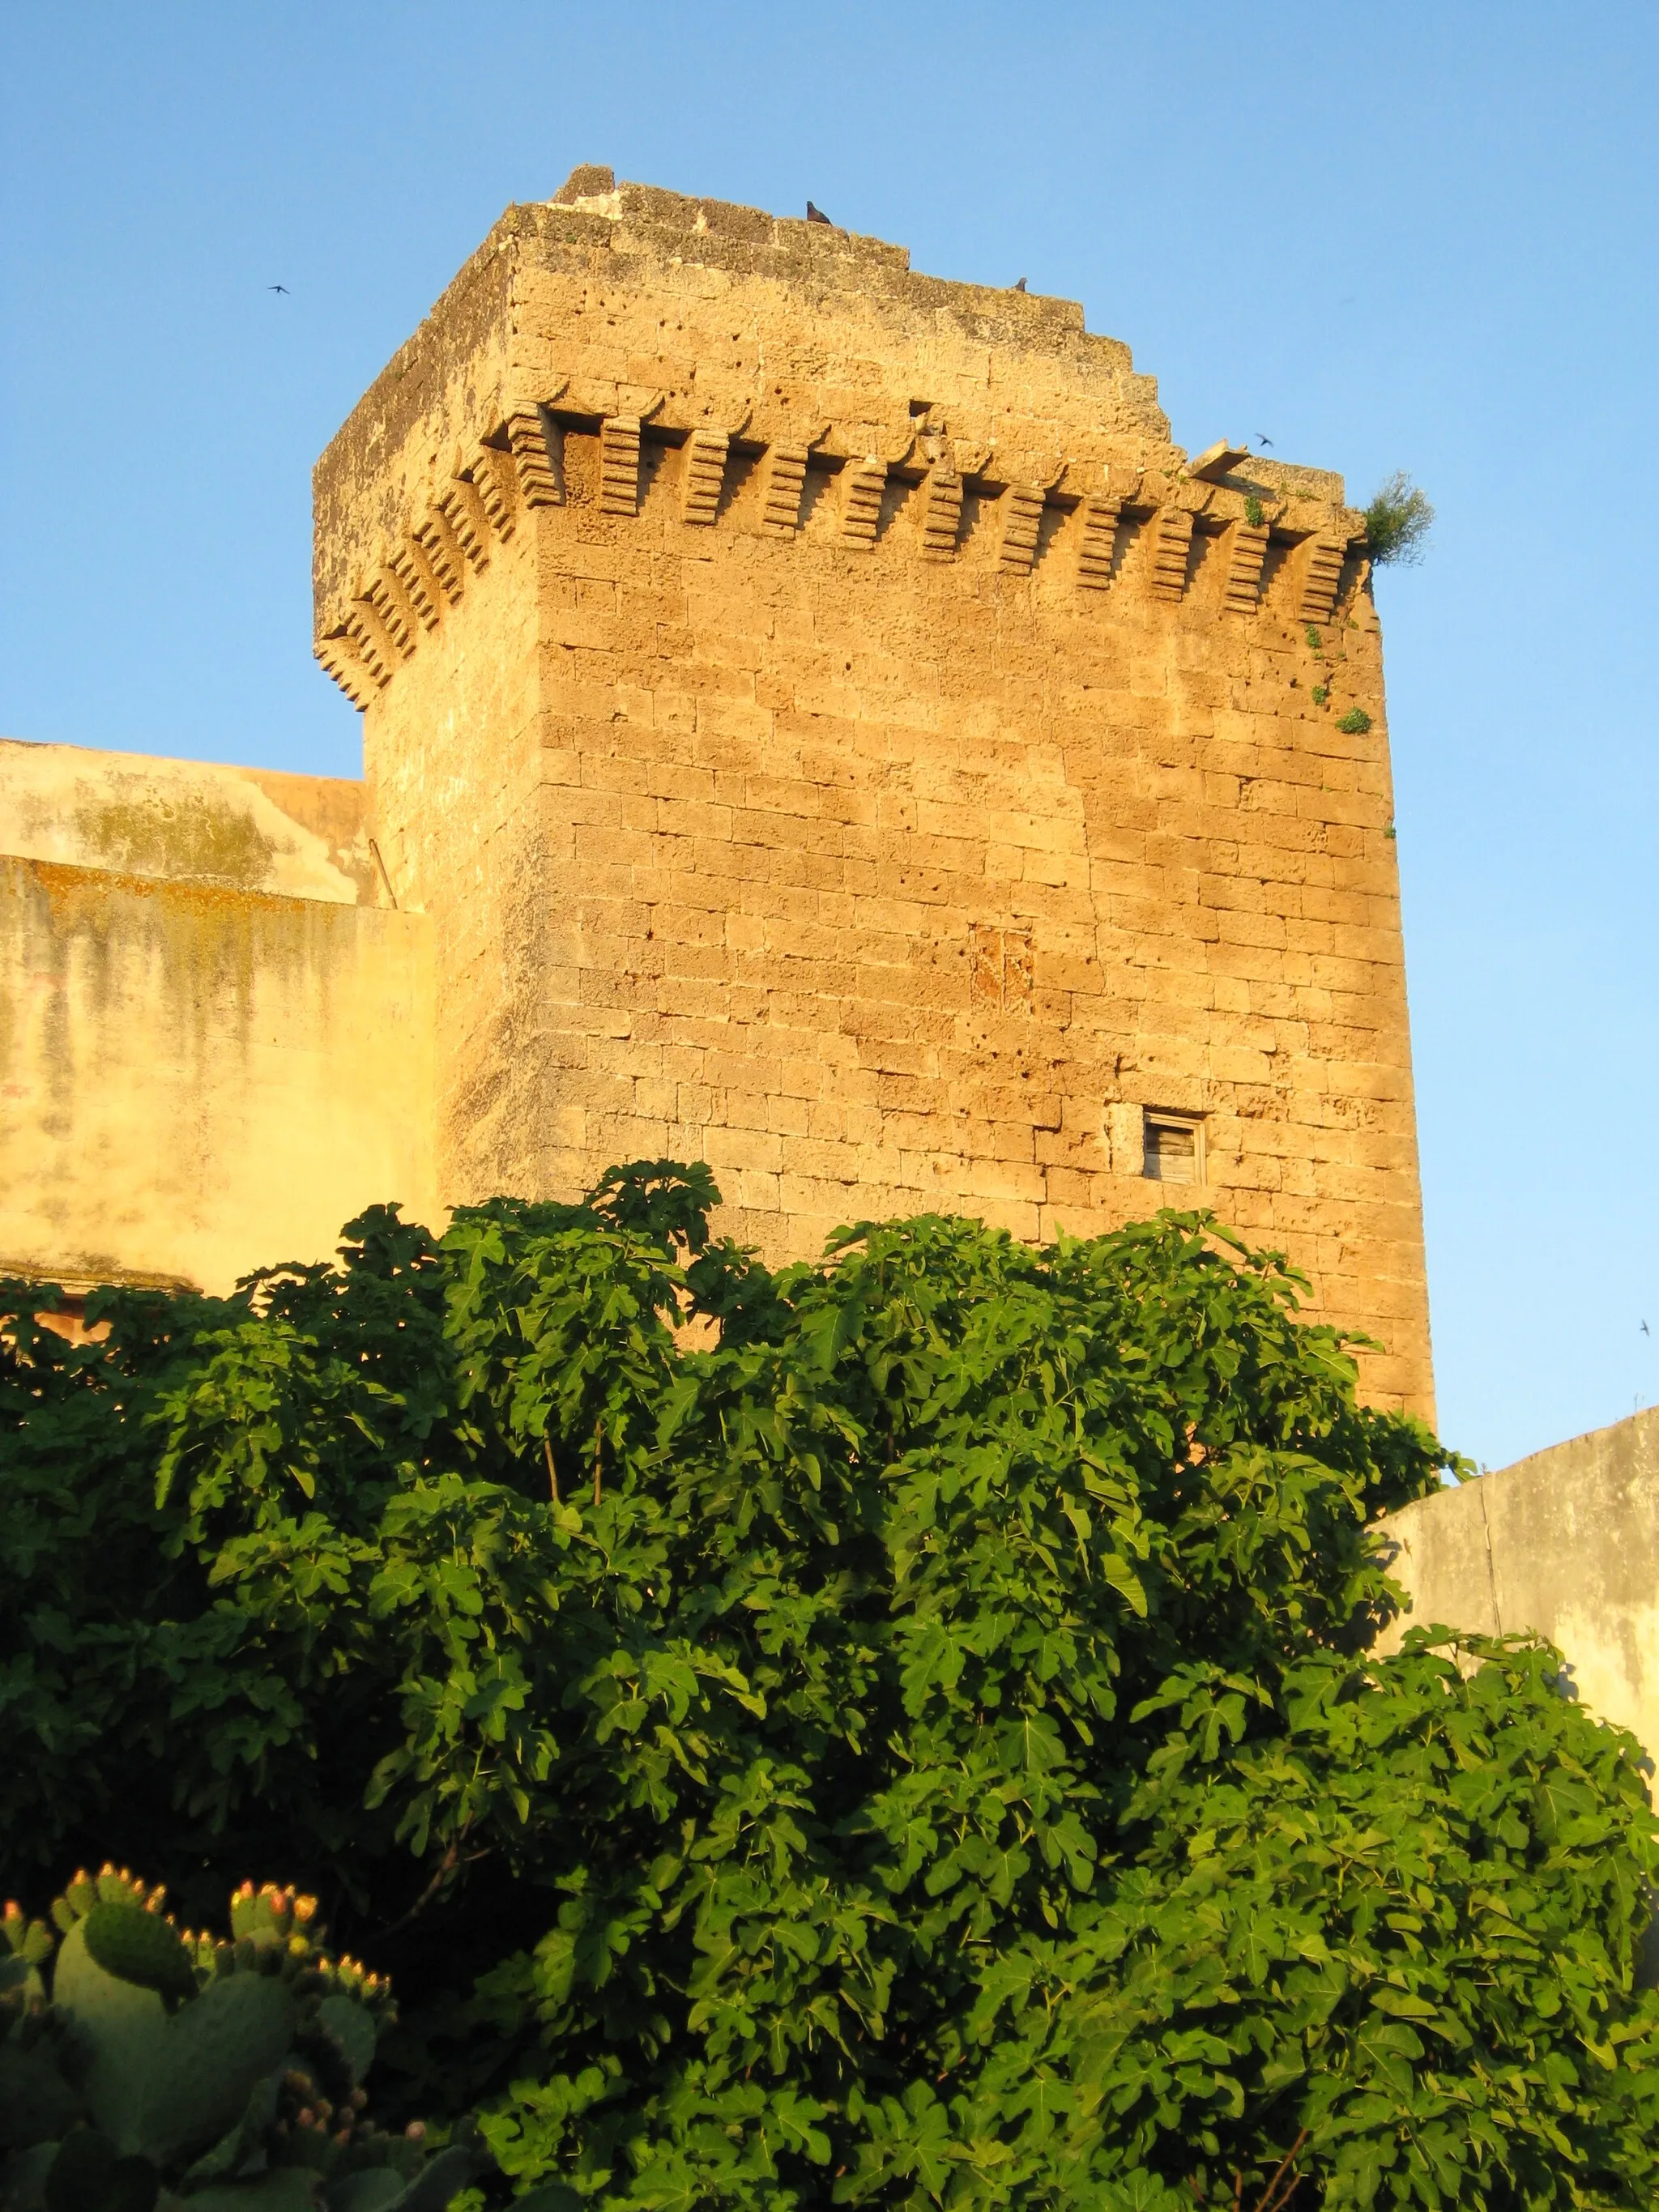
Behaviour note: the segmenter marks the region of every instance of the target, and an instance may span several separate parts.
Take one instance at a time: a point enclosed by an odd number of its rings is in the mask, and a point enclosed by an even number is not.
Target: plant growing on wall
[[[1428,538],[1435,519],[1435,510],[1425,495],[1404,471],[1395,471],[1379,486],[1365,512],[1367,548],[1375,564],[1419,565],[1425,556]]]
[[[72,1347],[32,1321],[42,1294],[14,1288],[0,1376],[0,1538],[13,1577],[0,1634],[9,1784],[0,1796],[0,1868],[18,1887],[113,1832],[182,1897],[253,1860],[293,1868],[356,1947],[395,1968],[410,2010],[382,2055],[395,2093],[441,2117],[476,2104],[501,2194],[530,2194],[536,2212],[672,2206],[1102,2207],[1645,2205],[1657,2179],[1659,2007],[1632,1984],[1656,1847],[1635,1744],[1564,1697],[1556,1655],[1526,1639],[1365,1656],[1391,1595],[1368,1521],[1435,1486],[1446,1456],[1413,1421],[1361,1407],[1342,1343],[1297,1317],[1295,1278],[1193,1216],[1035,1250],[959,1219],[870,1225],[817,1265],[771,1273],[708,1232],[708,1171],[659,1164],[612,1173],[583,1205],[466,1208],[439,1243],[380,1208],[352,1225],[338,1266],[273,1269],[225,1302],[106,1292],[88,1310],[106,1340]]]

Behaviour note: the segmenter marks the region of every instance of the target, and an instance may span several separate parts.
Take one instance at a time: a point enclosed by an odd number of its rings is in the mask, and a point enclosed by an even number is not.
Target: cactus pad
[[[282,2064],[295,2026],[295,2000],[281,1982],[264,1975],[234,1975],[216,1981],[169,2020],[151,2058],[149,2100],[141,2146],[164,2161],[198,2157],[238,2124],[261,2078]]]
[[[273,1885],[245,1884],[232,1896],[229,1937],[179,1931],[161,1912],[164,1893],[106,1863],[95,1877],[81,1871],[51,1910],[61,1938],[11,1904],[0,1911],[0,2212],[441,2212],[471,2173],[470,2151],[428,2152],[419,2127],[389,2135],[369,2119],[362,2081],[394,2009],[387,1981],[325,1949],[314,1899]]]
[[[58,2070],[49,2051],[15,2048],[12,2039],[0,2045],[0,2154],[59,2138],[79,2118],[80,2102]]]
[[[43,2191],[46,2212],[153,2212],[160,2192],[160,2177],[153,2164],[138,2155],[118,2156],[106,2139],[84,2127],[66,2135],[46,2174]]]
[[[317,2008],[317,2023],[337,2048],[353,2086],[361,2082],[370,2069],[377,2042],[374,2020],[368,2009],[350,1996],[337,1992],[324,1997]]]
[[[94,2130],[80,2127],[65,2136],[46,2176],[45,2194],[47,2212],[95,2212],[117,2162],[118,2154],[106,2138]]]
[[[88,1954],[105,1972],[118,1979],[147,1989],[175,2003],[186,2002],[196,1994],[197,1980],[188,1953],[176,1929],[158,1914],[126,1903],[99,1903],[82,1923],[82,1936]]]

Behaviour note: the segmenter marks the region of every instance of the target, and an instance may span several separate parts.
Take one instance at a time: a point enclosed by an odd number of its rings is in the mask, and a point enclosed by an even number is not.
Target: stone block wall
[[[612,1160],[668,1153],[708,1158],[726,1189],[731,1227],[775,1259],[810,1253],[848,1219],[926,1206],[969,1209],[1028,1237],[1096,1231],[1174,1200],[1203,1203],[1307,1270],[1319,1313],[1382,1340],[1365,1372],[1371,1395],[1431,1410],[1426,1304],[1380,647],[1357,517],[1334,477],[1220,448],[1189,459],[1120,343],[1087,334],[1075,306],[915,276],[897,248],[586,174],[551,206],[513,210],[347,422],[318,468],[318,653],[364,712],[370,823],[400,902],[431,920],[438,1012],[438,1180],[450,1203],[501,1189],[568,1195]],[[1147,1180],[1149,1111],[1185,1122],[1203,1182],[1174,1190]]]

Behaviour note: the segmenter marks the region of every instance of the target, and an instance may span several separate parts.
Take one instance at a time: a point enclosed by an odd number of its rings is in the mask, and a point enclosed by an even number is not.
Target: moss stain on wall
[[[112,870],[149,876],[207,878],[249,889],[263,888],[270,878],[275,846],[245,811],[192,793],[171,801],[151,796],[137,801],[83,805],[75,811],[76,830],[88,851]]]
[[[431,1166],[431,970],[425,918],[191,881],[177,883],[0,855],[0,1249],[9,1267],[61,1278],[137,1270],[220,1289],[272,1257],[323,1258],[345,1221],[372,1201],[397,1199],[419,1217],[438,1218]]]

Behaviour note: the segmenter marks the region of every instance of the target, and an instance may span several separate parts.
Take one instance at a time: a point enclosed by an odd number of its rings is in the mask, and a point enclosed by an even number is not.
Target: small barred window
[[[1144,1176],[1148,1179],[1168,1182],[1193,1184],[1203,1182],[1202,1122],[1199,1118],[1149,1110],[1144,1114]]]

